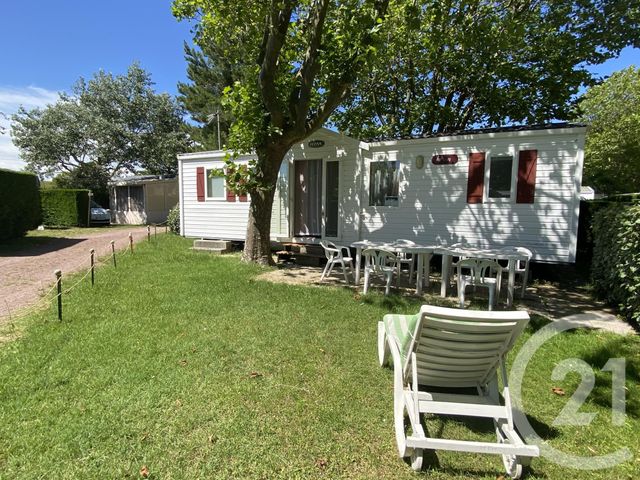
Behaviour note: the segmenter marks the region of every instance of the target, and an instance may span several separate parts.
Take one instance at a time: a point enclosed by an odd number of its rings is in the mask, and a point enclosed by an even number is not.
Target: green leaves
[[[13,140],[31,169],[45,175],[72,171],[80,166],[92,165],[103,172],[99,176],[109,177],[120,171],[144,169],[153,174],[174,174],[177,167],[176,154],[188,150],[190,146],[182,118],[182,111],[168,94],[156,94],[149,74],[136,64],[132,64],[125,75],[117,76],[100,71],[87,81],[81,78],[74,87],[71,95],[62,95],[58,102],[43,109],[21,110],[13,118]]]
[[[596,291],[609,302],[619,307],[621,314],[636,322],[640,322],[640,276],[638,272],[640,265],[640,205],[626,205],[622,203],[614,203],[595,212],[593,223],[594,247],[592,267],[592,277]]]
[[[254,2],[250,1],[214,2],[203,0],[174,0],[173,11],[177,18],[195,20],[195,40],[208,59],[213,60],[209,67],[216,70],[222,60],[233,67],[233,83],[225,85],[220,78],[215,88],[221,92],[221,104],[226,114],[233,122],[229,129],[228,147],[237,152],[254,151],[270,143],[288,145],[303,138],[322,125],[330,113],[337,108],[360,71],[376,57],[380,39],[385,31],[385,13],[387,1],[362,0],[334,1],[296,1]],[[200,82],[194,77],[194,86]]]
[[[637,42],[640,18],[637,7],[619,0],[609,2],[566,0],[531,2],[460,0],[445,2],[437,0],[420,0],[416,2],[397,2],[389,7],[393,9],[386,26],[387,37],[375,53],[379,61],[368,66],[367,74],[360,76],[353,88],[353,94],[332,119],[339,129],[359,138],[400,136],[460,130],[475,125],[500,125],[511,122],[536,123],[556,119],[566,119],[571,115],[574,98],[580,88],[592,84],[593,80],[585,68],[585,63],[598,64],[618,54],[622,47]]]
[[[579,105],[581,113],[579,119],[590,124],[585,151],[584,183],[594,187],[605,193],[623,193],[640,191],[640,69],[630,67],[614,74],[602,84],[591,87],[585,95]]]

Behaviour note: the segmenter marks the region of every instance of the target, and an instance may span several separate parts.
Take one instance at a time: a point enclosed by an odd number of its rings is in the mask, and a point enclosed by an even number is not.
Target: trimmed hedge
[[[627,319],[640,323],[640,204],[630,205],[615,203],[595,211],[593,219],[593,236],[594,242],[592,268],[592,277],[596,292],[610,303],[618,306],[620,311]]]
[[[41,194],[42,215],[44,225],[61,227],[80,226],[88,226],[89,202],[89,190],[79,189],[42,189]]]
[[[29,173],[0,169],[0,240],[22,237],[29,230],[35,228],[40,224],[41,215],[39,189],[39,182],[36,175]]]

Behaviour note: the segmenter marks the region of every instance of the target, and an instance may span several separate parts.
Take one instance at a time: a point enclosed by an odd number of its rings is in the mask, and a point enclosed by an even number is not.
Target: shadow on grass
[[[625,362],[625,381],[637,385],[640,381],[640,346],[634,337],[617,337],[609,339],[597,349],[582,355],[582,359],[593,367],[596,375],[595,385],[590,395],[590,399],[596,404],[608,409],[612,408],[612,372],[602,372],[602,367],[612,358],[623,358]],[[625,402],[626,414],[640,419],[640,399],[627,393]]]
[[[450,416],[436,416],[422,421],[426,436],[433,438],[442,438],[446,423],[453,423],[462,425],[471,431],[478,434],[485,435],[495,435],[495,430],[492,420],[472,417]],[[448,475],[454,477],[475,477],[479,476],[500,478],[501,472],[496,470],[456,468],[450,465],[443,465],[438,456],[438,452],[434,450],[424,450],[423,474],[427,474],[430,472]],[[544,440],[558,436],[559,432],[555,429],[551,428],[531,417],[528,418],[531,424]],[[528,472],[540,478],[547,478],[546,475],[541,475],[536,472],[531,467],[527,467]],[[406,457],[405,462],[410,464],[410,459]],[[462,437],[457,439],[464,440]]]

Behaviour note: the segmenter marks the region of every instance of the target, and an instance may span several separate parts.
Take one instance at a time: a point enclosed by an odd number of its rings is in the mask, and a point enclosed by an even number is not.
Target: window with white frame
[[[510,198],[511,196],[513,161],[513,156],[509,155],[499,155],[497,156],[491,156],[490,162],[489,185],[488,194],[489,198]]]
[[[370,163],[369,180],[369,206],[398,206],[399,184],[399,161],[377,161]]]
[[[217,169],[206,169],[206,197],[209,199],[226,199],[225,184],[225,180],[224,176],[214,175],[214,172],[217,172]]]

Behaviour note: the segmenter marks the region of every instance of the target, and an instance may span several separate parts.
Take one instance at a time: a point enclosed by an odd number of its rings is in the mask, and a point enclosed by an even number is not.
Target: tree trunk
[[[252,262],[265,265],[274,265],[271,254],[270,233],[272,209],[279,169],[286,152],[284,148],[269,147],[262,149],[258,149],[258,163],[263,173],[262,184],[268,188],[256,189],[249,192],[251,197],[248,219],[246,236],[242,259],[247,262]]]

